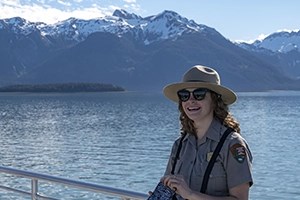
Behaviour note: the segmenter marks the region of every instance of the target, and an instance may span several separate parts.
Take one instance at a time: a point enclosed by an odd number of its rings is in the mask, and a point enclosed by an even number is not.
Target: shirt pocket
[[[193,169],[193,171],[190,178],[190,186],[192,190],[200,191],[202,184],[203,178],[205,171],[206,168],[208,164],[206,161],[202,161],[202,162],[198,160],[194,166]]]
[[[225,195],[228,194],[227,178],[225,169],[224,169],[223,165],[220,160],[217,159],[212,169],[209,179],[207,190],[208,193],[211,193],[217,196]]]

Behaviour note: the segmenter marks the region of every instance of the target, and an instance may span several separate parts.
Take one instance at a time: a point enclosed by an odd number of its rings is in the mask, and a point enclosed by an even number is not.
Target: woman
[[[168,85],[164,88],[164,95],[171,100],[177,102],[179,106],[181,126],[182,136],[176,140],[173,146],[165,174],[161,181],[175,191],[178,199],[200,200],[227,199],[232,199],[247,200],[249,195],[249,189],[253,183],[251,169],[252,157],[248,146],[245,140],[240,134],[240,128],[238,123],[229,112],[228,106],[236,101],[236,94],[231,90],[221,85],[219,75],[214,69],[204,66],[197,65],[193,67],[184,74],[182,82]],[[220,152],[217,157],[210,174],[205,192],[200,192],[205,171],[215,149],[223,134],[228,127],[234,129],[226,138]],[[174,174],[170,174],[174,165],[176,154],[179,146],[181,146],[178,158],[176,158],[176,165],[174,168]]]

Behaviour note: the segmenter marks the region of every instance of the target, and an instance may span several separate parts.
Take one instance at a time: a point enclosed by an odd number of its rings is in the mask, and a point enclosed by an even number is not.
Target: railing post
[[[37,200],[38,186],[38,180],[36,179],[32,179],[31,182],[31,199],[33,200]]]

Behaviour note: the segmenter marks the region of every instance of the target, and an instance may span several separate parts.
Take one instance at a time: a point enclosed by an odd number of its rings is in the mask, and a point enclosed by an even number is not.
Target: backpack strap
[[[226,138],[230,133],[234,131],[232,128],[227,128],[227,129],[222,136],[215,150],[214,151],[212,156],[207,167],[203,178],[201,190],[200,189],[201,193],[205,193],[207,188],[208,183],[210,174],[214,165],[216,159],[219,154],[222,147]]]
[[[175,169],[175,167],[177,163],[177,161],[179,157],[179,156],[182,146],[183,139],[184,139],[187,133],[185,131],[181,137],[177,150],[175,157],[174,163],[172,167],[171,173],[173,176]]]

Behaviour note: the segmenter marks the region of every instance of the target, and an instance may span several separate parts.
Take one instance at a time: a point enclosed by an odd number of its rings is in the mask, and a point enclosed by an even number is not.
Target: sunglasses
[[[192,92],[193,97],[197,100],[199,101],[204,99],[207,92],[211,91],[210,90],[205,88],[198,88],[192,91],[190,91],[186,89],[179,90],[177,93],[179,99],[183,102],[185,102],[189,100],[191,94]]]

